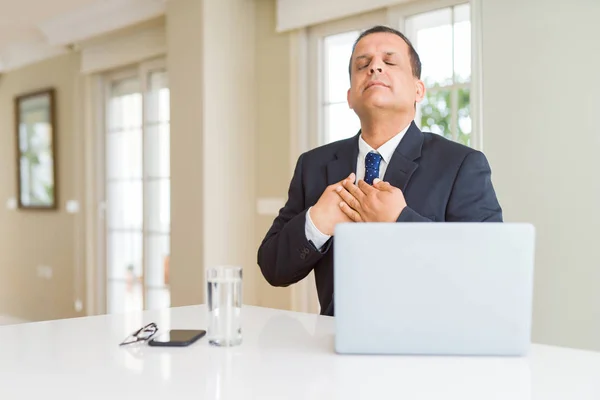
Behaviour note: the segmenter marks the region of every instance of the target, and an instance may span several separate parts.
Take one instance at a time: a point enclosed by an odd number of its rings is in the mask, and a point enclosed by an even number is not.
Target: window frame
[[[295,68],[292,75],[293,83],[291,92],[297,95],[302,93],[297,89],[303,82],[308,83],[308,91],[292,102],[294,120],[297,125],[304,116],[308,122],[307,127],[294,127],[291,140],[295,144],[292,148],[292,158],[299,156],[302,152],[325,144],[324,92],[325,88],[324,76],[323,43],[325,37],[355,30],[362,30],[374,25],[383,24],[394,27],[404,33],[406,26],[406,19],[414,15],[465,4],[470,4],[471,38],[471,82],[455,86],[470,87],[470,111],[472,126],[470,147],[481,150],[483,146],[481,104],[480,41],[480,0],[431,0],[397,5],[372,12],[309,27],[295,33],[290,54]],[[452,101],[452,119],[458,115],[455,109],[457,101]],[[301,108],[306,104],[306,109]],[[301,49],[304,45],[306,50]]]
[[[447,88],[457,88],[466,87],[470,88],[470,112],[472,128],[471,133],[470,147],[478,150],[482,150],[483,146],[481,107],[481,52],[480,48],[481,38],[481,18],[479,18],[481,7],[480,0],[430,0],[432,1],[410,3],[391,7],[387,9],[388,23],[391,26],[397,26],[401,32],[406,32],[406,20],[415,15],[466,4],[470,5],[471,41],[471,78],[469,83],[455,84]],[[454,126],[458,123],[453,119],[457,118],[457,108],[456,90],[452,90],[452,125]]]
[[[143,165],[142,169],[143,185],[143,200],[145,204],[151,195],[149,182],[153,182],[168,181],[169,193],[170,199],[171,187],[171,172],[169,168],[169,176],[154,177],[148,176],[149,165],[144,155],[149,152],[147,141],[145,140],[148,130],[148,125],[149,121],[147,117],[149,105],[146,99],[151,88],[149,79],[152,72],[160,71],[164,71],[167,77],[167,82],[169,78],[166,58],[161,58],[141,63],[139,67],[139,72],[142,79],[142,134],[142,144],[143,148],[142,153]],[[145,272],[148,265],[147,261],[150,246],[148,243],[153,236],[168,236],[169,244],[169,249],[171,249],[171,229],[170,206],[169,209],[169,225],[168,232],[164,231],[155,231],[144,226],[143,233],[143,249],[142,254],[143,264],[143,271]],[[143,298],[143,310],[149,310],[148,297],[147,293],[149,289],[167,289],[169,293],[169,300],[171,295],[169,283],[164,283],[163,287],[152,285],[146,282],[147,276],[145,273],[142,280]],[[143,221],[150,221],[149,207],[145,206],[143,213]],[[169,144],[171,140],[171,120],[169,111]],[[167,87],[170,92],[170,85],[167,83]],[[170,153],[169,155],[169,164],[170,162]],[[169,250],[169,257],[171,253]]]
[[[107,139],[109,123],[109,114],[111,94],[111,85],[115,82],[122,81],[128,79],[138,79],[139,83],[140,93],[142,93],[142,115],[141,138],[142,148],[144,145],[144,134],[143,89],[142,76],[139,67],[129,67],[110,72],[104,75],[103,96],[103,116],[104,125],[101,141],[103,149],[103,158],[100,158],[101,168],[104,175],[101,183],[103,196],[102,199],[103,219],[101,224],[102,230],[100,237],[103,244],[101,252],[104,258],[104,263],[99,265],[105,270],[104,275],[105,283],[105,302],[104,306],[107,313],[110,313],[110,300],[109,291],[111,281],[118,282],[118,280],[110,278],[109,266],[108,239],[110,232],[108,224],[107,212],[108,194],[108,176],[106,176],[107,167],[109,163],[108,158]],[[144,236],[144,219],[142,215],[142,223],[139,229],[142,235],[142,251],[140,263],[141,263],[142,277],[145,267],[145,260],[143,236]],[[141,160],[142,164],[142,177],[141,175],[142,189],[144,186],[144,173],[143,169],[144,159],[144,155],[142,150]],[[141,283],[142,297],[142,308],[144,308],[144,287],[143,279]],[[142,202],[145,196],[142,192]]]
[[[101,314],[109,312],[109,299],[108,295],[109,283],[107,243],[108,236],[107,205],[107,185],[106,168],[108,164],[106,149],[106,140],[111,84],[116,81],[132,78],[139,80],[142,97],[142,124],[141,129],[142,161],[142,201],[146,204],[150,195],[147,183],[153,179],[147,176],[148,167],[146,163],[147,143],[145,139],[148,130],[147,111],[147,96],[150,89],[149,76],[154,71],[165,71],[168,77],[167,58],[161,57],[141,62],[133,66],[117,69],[97,76],[96,85],[97,110],[96,125],[97,143],[96,158],[97,200],[97,247],[96,260],[97,264],[96,298],[95,311]],[[148,239],[151,233],[146,225],[149,217],[148,212],[148,207],[144,206],[141,230],[142,236],[142,252],[141,256],[142,278],[140,283],[142,292],[142,310],[148,310],[146,271],[148,266],[147,259],[149,250]],[[169,241],[171,237],[171,228],[168,233]],[[171,174],[168,179],[171,183]],[[169,289],[168,284],[164,286]]]
[[[325,67],[323,57],[324,41],[326,37],[352,31],[367,29],[374,25],[385,24],[387,16],[385,10],[380,10],[356,17],[352,17],[337,21],[318,25],[308,28],[308,63],[307,61],[309,89],[308,95],[309,104],[308,109],[309,131],[314,132],[308,139],[308,144],[311,149],[325,144],[325,121],[324,114],[325,92],[324,71]]]

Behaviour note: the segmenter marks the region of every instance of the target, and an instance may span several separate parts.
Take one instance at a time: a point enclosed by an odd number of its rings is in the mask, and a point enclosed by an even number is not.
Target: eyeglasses
[[[158,330],[157,325],[153,322],[141,328],[127,337],[120,345],[120,346],[149,340],[151,337],[155,335]]]

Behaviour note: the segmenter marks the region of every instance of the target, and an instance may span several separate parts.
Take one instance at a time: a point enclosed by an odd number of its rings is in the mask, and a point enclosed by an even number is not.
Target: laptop
[[[338,225],[335,231],[334,262],[335,350],[341,354],[372,354],[522,356],[527,354],[530,343],[535,237],[535,229],[531,224],[509,223],[347,223]]]

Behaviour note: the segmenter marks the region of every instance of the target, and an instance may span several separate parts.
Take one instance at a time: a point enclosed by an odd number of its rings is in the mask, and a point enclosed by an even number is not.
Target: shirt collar
[[[409,128],[410,124],[408,126],[386,142],[382,145],[376,150],[371,147],[370,145],[365,142],[361,134],[359,138],[359,157],[364,158],[368,153],[372,151],[380,154],[385,162],[389,164],[392,157],[394,153],[396,148]]]

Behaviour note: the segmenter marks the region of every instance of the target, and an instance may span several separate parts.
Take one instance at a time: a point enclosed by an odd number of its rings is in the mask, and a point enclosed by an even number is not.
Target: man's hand
[[[357,186],[351,181],[345,180],[335,189],[343,200],[339,205],[340,208],[348,218],[356,222],[396,222],[400,214],[407,205],[403,194],[401,190],[379,179],[375,179],[372,186],[360,179]]]
[[[353,183],[355,178],[354,173],[351,173],[347,178],[337,183],[331,185],[326,188],[316,204],[310,209],[310,216],[313,223],[318,230],[324,234],[332,236],[336,225],[343,222],[353,222],[343,211],[339,206],[341,199],[335,188],[340,187],[346,182]]]

